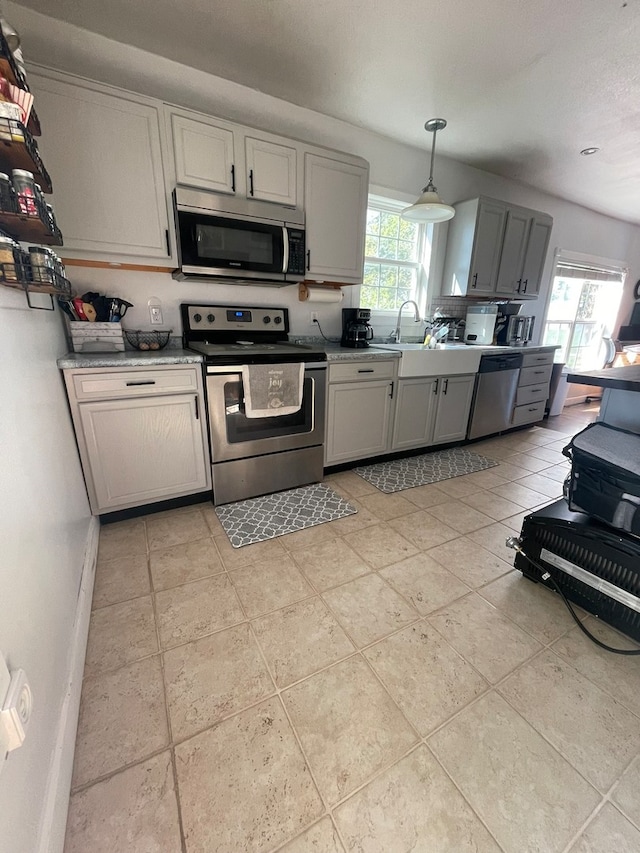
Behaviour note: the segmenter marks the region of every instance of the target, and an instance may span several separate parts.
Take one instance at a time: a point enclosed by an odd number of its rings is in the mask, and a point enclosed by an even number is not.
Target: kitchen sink
[[[470,347],[464,344],[445,344],[435,349],[416,343],[399,343],[397,344],[375,344],[376,349],[400,352],[401,356],[398,373],[399,377],[432,376],[445,376],[477,373],[483,348]]]

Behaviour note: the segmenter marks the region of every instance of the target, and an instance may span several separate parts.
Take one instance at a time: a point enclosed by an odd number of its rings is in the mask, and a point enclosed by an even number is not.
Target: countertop
[[[567,377],[568,382],[601,387],[611,389],[633,391],[640,391],[640,365],[631,365],[602,370],[578,372],[570,372]]]
[[[200,364],[203,360],[203,356],[197,352],[174,348],[168,348],[164,350],[149,352],[144,352],[135,350],[119,352],[68,353],[57,360],[57,366],[61,369],[101,368],[141,367],[181,364]]]

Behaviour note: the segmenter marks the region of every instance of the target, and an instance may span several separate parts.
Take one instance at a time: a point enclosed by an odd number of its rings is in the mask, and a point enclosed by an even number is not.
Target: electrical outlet
[[[311,311],[309,315],[309,321],[312,325],[318,322],[318,312],[316,311]]]
[[[148,305],[151,325],[162,325],[163,323],[162,307],[159,299],[154,297],[148,300]]]

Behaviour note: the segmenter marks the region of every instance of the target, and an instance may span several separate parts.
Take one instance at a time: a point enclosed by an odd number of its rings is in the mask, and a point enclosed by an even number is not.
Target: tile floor
[[[237,550],[231,548],[210,505],[180,509],[102,528],[65,853],[343,853],[347,851],[449,853],[638,853],[640,844],[640,663],[601,651],[583,637],[556,596],[520,577],[504,544],[528,511],[559,496],[567,465],[560,449],[594,414],[584,407],[553,419],[551,424],[475,445],[500,463],[497,468],[385,496],[350,471],[331,475],[327,482],[358,507],[357,515]],[[630,642],[588,616],[590,626],[609,641],[630,646]]]

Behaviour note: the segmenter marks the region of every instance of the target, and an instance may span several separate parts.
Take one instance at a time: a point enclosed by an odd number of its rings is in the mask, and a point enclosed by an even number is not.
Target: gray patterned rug
[[[321,484],[314,484],[304,487],[216,507],[215,511],[233,547],[238,548],[355,514],[357,510],[330,488]]]
[[[493,467],[499,463],[464,448],[454,448],[365,466],[357,467],[352,470],[384,493],[391,493],[422,485],[434,483]]]

